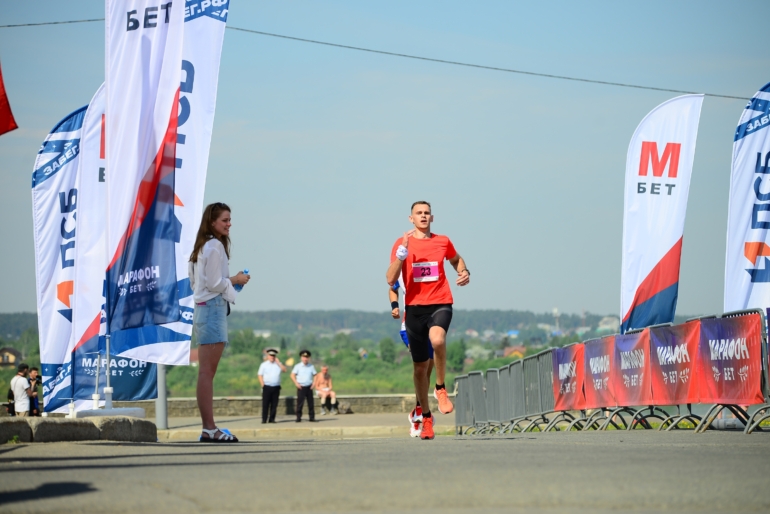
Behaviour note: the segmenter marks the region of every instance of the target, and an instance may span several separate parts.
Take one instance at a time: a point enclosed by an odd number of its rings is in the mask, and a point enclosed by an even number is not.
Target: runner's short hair
[[[427,205],[431,210],[431,205],[429,202],[425,201],[417,201],[413,203],[411,207],[410,212],[412,212],[415,206],[418,205]]]

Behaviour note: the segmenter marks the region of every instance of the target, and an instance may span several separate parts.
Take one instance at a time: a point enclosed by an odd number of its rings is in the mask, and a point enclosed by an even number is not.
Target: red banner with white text
[[[698,394],[697,367],[698,344],[700,331],[700,323],[696,320],[680,325],[650,329],[650,356],[652,387],[653,396],[655,405],[673,405],[697,403],[699,398]]]
[[[704,403],[735,404],[746,405],[763,403],[763,396],[761,386],[762,364],[762,318],[758,313],[738,317],[726,318],[703,319],[700,323],[699,350],[698,354],[700,401]]]
[[[653,401],[650,374],[650,329],[632,334],[619,335],[615,337],[611,378],[616,402],[620,406],[652,405]]]
[[[585,409],[591,409],[617,406],[612,388],[611,371],[613,364],[613,353],[615,336],[606,336],[600,339],[591,340],[584,343],[584,381]]]
[[[563,348],[558,348],[553,351],[553,386],[555,402],[555,410],[559,411],[584,409],[586,402],[583,390],[585,373],[584,364],[584,344],[574,344]]]

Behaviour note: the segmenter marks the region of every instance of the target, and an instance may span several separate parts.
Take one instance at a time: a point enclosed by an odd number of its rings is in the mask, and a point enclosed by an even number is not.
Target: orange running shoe
[[[419,437],[423,440],[433,440],[435,436],[433,427],[434,421],[433,416],[429,417],[423,417],[422,430]]]
[[[439,411],[443,414],[450,414],[453,410],[453,405],[449,399],[447,391],[445,387],[441,389],[434,389],[434,398],[438,401],[438,405]]]

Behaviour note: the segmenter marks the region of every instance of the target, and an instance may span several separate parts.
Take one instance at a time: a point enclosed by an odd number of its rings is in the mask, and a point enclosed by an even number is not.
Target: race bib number
[[[439,280],[439,263],[435,261],[431,262],[421,262],[412,264],[413,278],[414,282],[433,282]]]

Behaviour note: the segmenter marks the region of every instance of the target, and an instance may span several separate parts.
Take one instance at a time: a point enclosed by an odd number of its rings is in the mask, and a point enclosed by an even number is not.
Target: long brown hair
[[[196,263],[198,256],[206,242],[212,239],[218,239],[223,245],[229,260],[230,240],[229,236],[224,235],[218,238],[213,231],[212,225],[224,211],[231,212],[229,206],[220,202],[207,205],[203,213],[201,223],[196,238],[193,250],[189,260],[191,262]]]

